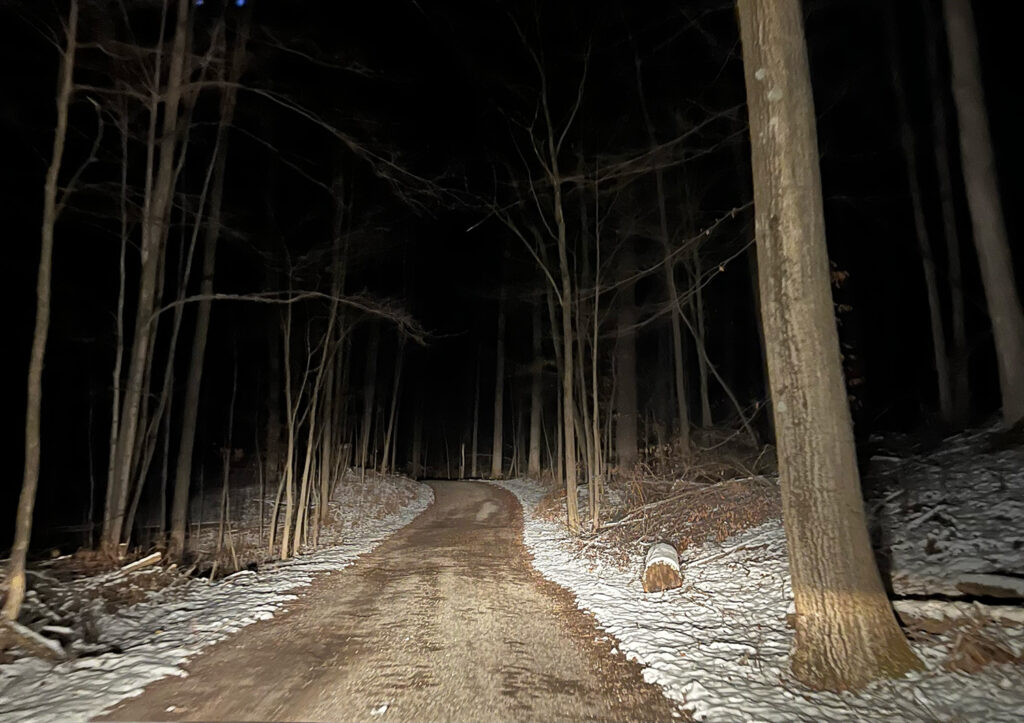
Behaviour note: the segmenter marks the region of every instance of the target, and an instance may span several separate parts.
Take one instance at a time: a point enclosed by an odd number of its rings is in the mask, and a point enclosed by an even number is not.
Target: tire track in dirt
[[[522,511],[513,495],[491,485],[469,482],[434,482],[435,503],[414,521],[348,568],[319,578],[277,618],[254,625],[209,649],[187,666],[188,678],[167,678],[150,686],[140,697],[122,703],[105,716],[105,720],[374,721],[491,721],[534,720],[651,721],[672,719],[674,708],[655,686],[644,683],[639,666],[614,653],[589,616],[576,609],[571,594],[536,574],[521,539]]]

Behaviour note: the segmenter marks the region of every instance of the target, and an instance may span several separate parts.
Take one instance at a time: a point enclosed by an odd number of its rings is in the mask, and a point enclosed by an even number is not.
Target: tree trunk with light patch
[[[909,647],[895,619],[874,561],[863,509],[851,421],[842,376],[829,279],[814,110],[799,0],[738,0],[752,145],[760,289],[777,438],[783,510],[796,610],[796,632],[791,669],[799,680],[815,689],[857,689],[878,678],[895,677],[922,666]]]

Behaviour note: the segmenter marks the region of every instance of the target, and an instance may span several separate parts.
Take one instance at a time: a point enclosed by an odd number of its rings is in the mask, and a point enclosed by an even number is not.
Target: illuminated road
[[[188,665],[189,677],[165,679],[149,687],[144,694],[113,709],[108,720],[403,721],[591,720],[596,721],[671,720],[673,708],[655,687],[643,683],[639,667],[612,653],[589,617],[576,609],[570,594],[541,578],[532,568],[521,540],[521,510],[513,495],[490,485],[470,482],[435,482],[436,502],[409,525],[351,567],[319,579],[278,617],[252,626],[213,647]]]

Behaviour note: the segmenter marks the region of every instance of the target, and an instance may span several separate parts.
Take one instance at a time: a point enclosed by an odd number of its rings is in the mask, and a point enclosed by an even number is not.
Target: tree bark
[[[974,238],[994,337],[1002,402],[1003,421],[1009,426],[1024,417],[1024,315],[1017,289],[998,187],[995,162],[984,97],[973,14],[968,0],[944,0],[943,4],[952,72],[952,85],[959,125],[962,166]]]
[[[798,679],[815,689],[857,689],[880,677],[898,676],[922,666],[908,646],[895,619],[874,562],[863,509],[851,421],[842,376],[830,287],[814,112],[800,0],[738,0],[751,135],[760,285],[778,444],[782,501],[796,611],[796,633],[791,668]]]
[[[66,45],[62,54],[56,102],[57,120],[50,163],[45,182],[40,257],[37,278],[35,324],[28,371],[23,480],[17,509],[14,538],[7,573],[8,591],[2,611],[3,617],[9,620],[17,620],[25,593],[25,566],[31,531],[40,468],[42,375],[49,328],[54,230],[58,215],[58,178],[62,162],[67,132],[68,112],[72,93],[79,11],[78,0],[72,0],[69,13]]]

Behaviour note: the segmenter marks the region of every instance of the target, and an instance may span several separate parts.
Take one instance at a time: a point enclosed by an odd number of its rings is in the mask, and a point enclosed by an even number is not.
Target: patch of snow
[[[881,455],[872,456],[872,474],[881,478],[872,507],[876,520],[877,536],[890,555],[892,586],[897,595],[963,595],[956,585],[966,577],[992,574],[1024,576],[1024,447],[990,448],[993,430],[972,431],[944,440],[938,451],[905,459]],[[988,581],[1005,590],[1008,581]]]
[[[880,682],[857,694],[821,693],[804,688],[789,672],[789,654],[794,634],[785,621],[792,602],[785,538],[780,520],[769,522],[724,542],[688,550],[682,566],[686,578],[682,588],[658,594],[643,594],[639,577],[645,560],[635,553],[626,569],[608,562],[580,558],[564,524],[542,520],[534,510],[546,491],[529,479],[496,482],[518,496],[524,511],[524,539],[539,573],[573,593],[580,608],[592,612],[601,628],[615,637],[615,648],[644,667],[644,680],[661,685],[666,695],[699,720],[720,721],[1019,721],[1024,705],[1024,677],[1019,666],[993,665],[972,676],[940,669],[951,640],[912,644],[928,669],[894,681]],[[1004,632],[1015,637],[1014,649],[1024,642],[1024,630],[1008,628]]]
[[[395,513],[379,519],[347,519],[345,539],[334,546],[262,568],[258,573],[243,571],[211,584],[199,579],[150,594],[148,600],[97,619],[101,639],[116,646],[120,651],[56,663],[26,656],[0,667],[0,721],[34,721],[83,720],[99,715],[122,700],[139,695],[147,685],[167,676],[186,676],[181,666],[204,648],[240,631],[245,626],[273,617],[283,604],[297,598],[295,591],[312,583],[315,575],[343,569],[380,544],[389,535],[410,522],[434,500],[432,488],[406,479],[391,479],[384,484],[407,485],[413,501]]]
[[[680,569],[678,558],[675,548],[671,545],[666,543],[659,543],[654,545],[648,550],[645,560],[645,566],[648,567],[656,563],[660,563],[665,564],[678,572]]]

